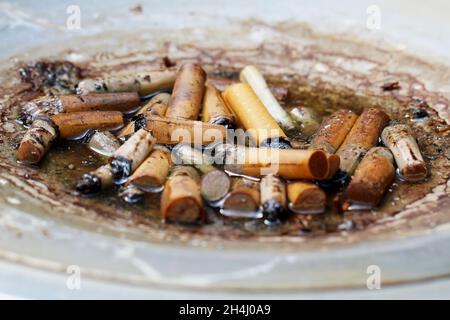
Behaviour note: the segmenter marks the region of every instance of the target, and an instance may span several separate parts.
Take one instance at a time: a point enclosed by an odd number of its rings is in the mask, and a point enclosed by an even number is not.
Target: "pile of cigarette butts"
[[[313,121],[308,111],[295,108],[290,112],[282,107],[260,71],[254,66],[246,66],[240,73],[240,80],[224,85],[209,78],[201,65],[186,62],[178,70],[170,69],[139,74],[124,74],[95,79],[84,79],[78,83],[76,94],[38,98],[25,104],[22,108],[21,118],[27,129],[17,152],[18,161],[25,164],[38,164],[56,139],[79,139],[93,150],[105,156],[105,164],[81,177],[76,186],[79,195],[93,195],[117,186],[119,196],[132,203],[142,200],[146,193],[161,193],[160,208],[163,220],[189,223],[205,221],[205,206],[216,207],[225,216],[263,219],[267,223],[277,222],[288,214],[312,214],[325,212],[327,204],[327,194],[321,186],[337,177],[347,176],[346,182],[332,200],[338,211],[373,209],[378,205],[397,175],[406,181],[419,181],[425,179],[429,172],[409,126],[391,120],[385,110],[377,107],[366,109],[359,116],[350,110],[338,110],[330,115],[320,124]],[[310,136],[308,149],[293,149],[286,133],[302,132]],[[242,141],[236,142],[236,131],[244,133]]]

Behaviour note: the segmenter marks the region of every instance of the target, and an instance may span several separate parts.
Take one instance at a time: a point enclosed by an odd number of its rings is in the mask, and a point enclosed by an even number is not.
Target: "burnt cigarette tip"
[[[215,121],[212,122],[212,124],[220,125],[224,126],[227,129],[235,129],[236,127],[234,122],[229,119],[225,118],[220,118]]]
[[[92,174],[88,173],[86,175],[85,173],[77,184],[75,188],[77,192],[81,194],[86,195],[94,194],[100,192],[102,186],[101,185],[101,180],[96,176]]]
[[[132,161],[123,157],[119,156],[112,160],[110,164],[111,166],[111,171],[113,175],[115,180],[119,182],[125,178],[126,178],[131,175],[132,171]]]
[[[131,119],[134,123],[134,132],[136,132],[140,130],[141,129],[146,128],[147,123],[146,119],[145,114],[140,114],[135,116]]]
[[[273,148],[282,149],[291,149],[292,147],[289,141],[286,139],[282,137],[278,137],[274,138],[270,138],[265,141],[261,143],[261,147]]]
[[[331,179],[323,180],[316,181],[317,185],[326,191],[333,192],[341,190],[346,187],[349,183],[351,179],[350,175],[342,170],[338,169],[338,170],[335,174]]]
[[[119,190],[119,195],[125,203],[134,204],[143,202],[144,198],[144,192],[136,187],[132,186],[126,186],[128,187],[124,187]]]
[[[277,201],[273,200],[268,200],[270,201],[266,201],[262,206],[262,209],[266,223],[271,224],[280,223],[285,213],[286,212],[284,207]]]

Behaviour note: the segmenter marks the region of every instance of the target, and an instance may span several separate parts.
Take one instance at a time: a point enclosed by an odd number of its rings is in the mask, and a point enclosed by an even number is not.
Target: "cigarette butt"
[[[320,150],[279,149],[269,148],[247,148],[239,146],[232,146],[225,156],[225,168],[232,172],[253,176],[261,176],[269,174],[275,174],[287,179],[297,179],[318,180],[325,179],[329,171],[328,162],[326,153]]]
[[[234,116],[227,106],[220,93],[216,88],[209,84],[206,84],[205,95],[203,101],[202,117],[202,121],[208,123],[222,125],[230,129],[235,127],[235,120]]]
[[[153,191],[162,187],[167,177],[170,167],[171,163],[170,154],[170,150],[164,147],[155,147],[148,157],[144,161],[129,178],[126,183],[126,185],[133,185],[143,190],[148,191]]]
[[[279,103],[275,98],[269,88],[263,76],[255,66],[249,65],[242,69],[240,76],[240,80],[243,82],[248,84],[259,99],[264,107],[273,118],[280,126],[286,130],[292,130],[296,128],[296,124],[294,122],[290,117],[286,110],[281,107]]]
[[[280,138],[283,139],[287,139],[286,135],[275,120],[264,106],[248,84],[244,83],[238,83],[227,88],[222,95],[227,104],[232,110],[237,117],[239,121],[249,133],[255,142],[259,145],[264,144],[267,140]]]
[[[311,108],[301,107],[294,107],[290,112],[290,114],[294,120],[298,123],[302,133],[306,136],[310,136],[317,131],[320,125],[314,112]]]
[[[325,119],[320,126],[317,132],[313,137],[311,143],[311,148],[320,149],[331,154],[335,153],[336,151],[341,145],[352,128],[356,121],[358,117],[355,113],[350,110],[338,110]]]
[[[409,126],[402,124],[395,124],[385,128],[382,133],[382,140],[384,144],[392,153],[394,157],[401,176],[408,181],[419,181],[425,179],[429,173],[420,150]]]
[[[59,130],[60,138],[71,138],[79,136],[90,129],[109,130],[113,130],[123,126],[123,116],[121,112],[117,111],[91,111],[87,112],[82,112],[62,113],[51,116],[51,118],[55,123]]]
[[[16,154],[17,159],[23,163],[32,164],[38,163],[42,159],[49,149],[52,142],[58,137],[58,130],[54,122],[49,118],[45,116],[40,116],[35,119],[31,127],[27,131],[22,139]]]
[[[259,183],[254,181],[239,177],[232,179],[231,191],[225,199],[223,206],[223,210],[235,212],[255,212],[259,210],[260,200],[260,194]]]
[[[188,64],[182,65],[177,74],[173,90],[166,113],[166,117],[196,120],[200,112],[203,97],[205,88],[206,73],[199,64]]]
[[[327,175],[326,176],[327,178],[325,179],[330,179],[336,174],[339,169],[340,165],[340,158],[338,155],[332,154],[327,154],[327,156],[329,171]]]
[[[326,196],[325,192],[316,185],[312,183],[298,181],[300,182],[294,182],[288,183],[287,188],[287,193],[289,201],[290,202],[289,207],[293,212],[303,214],[314,214],[321,213],[325,211],[326,203]]]
[[[358,166],[346,191],[344,197],[345,201],[343,207],[345,211],[351,205],[357,205],[359,209],[365,208],[366,207],[371,209],[377,205],[381,200],[383,196],[394,180],[395,174],[395,170],[393,164],[393,156],[387,148],[379,147],[375,147],[368,152]]]
[[[285,211],[287,205],[286,194],[286,189],[284,181],[278,177],[272,174],[265,176],[261,179],[260,186],[261,201],[263,213],[268,221],[277,221]]]
[[[163,117],[165,114],[167,109],[167,105],[170,98],[170,94],[166,93],[161,93],[156,95],[147,102],[142,108],[138,110],[135,116],[141,115],[147,113],[158,116]],[[136,131],[135,125],[135,121],[131,121],[116,135],[120,138],[130,135]]]
[[[84,174],[78,182],[76,186],[76,190],[80,193],[85,195],[97,193],[112,186],[113,184],[113,175],[111,167],[108,163],[91,172]]]
[[[221,92],[225,91],[228,87],[234,84],[239,83],[239,80],[230,79],[224,78],[220,78],[208,77],[207,81],[206,83],[213,86],[218,90]],[[271,92],[277,101],[284,103],[287,99],[289,90],[287,88],[279,86],[269,86],[269,88]]]
[[[118,194],[120,198],[122,198],[123,201],[127,203],[134,204],[138,203],[143,202],[143,201],[145,197],[145,193],[143,190],[132,184],[126,184],[128,185],[123,185],[119,190]]]
[[[370,108],[365,111],[359,116],[351,130],[338,150],[336,154],[340,156],[341,163],[340,164],[340,169],[350,175],[352,175],[358,164],[370,148],[376,145],[382,131],[389,121],[389,117],[385,112],[385,111],[379,108]]]
[[[156,140],[151,133],[144,129],[141,129],[133,134],[113,155],[109,160],[115,178],[119,183],[123,179],[129,177],[139,166],[149,154],[156,142]]]
[[[203,197],[207,202],[211,204],[217,202],[225,197],[228,193],[230,189],[231,185],[231,179],[226,173],[221,170],[216,169],[206,173],[202,176],[201,185],[201,193]]]
[[[164,118],[151,115],[147,113],[146,115],[147,123],[146,129],[151,131],[159,144],[168,144],[172,145],[182,143],[202,145],[206,145],[215,142],[221,142],[225,140],[228,132],[224,126],[204,123],[200,121],[168,118]]]
[[[194,148],[187,144],[177,144],[172,150],[172,160],[178,164],[191,165],[195,166],[198,170],[204,174],[208,173],[208,172],[216,170],[213,165],[214,159],[203,153],[201,150]]]
[[[128,112],[136,108],[141,103],[139,95],[135,92],[123,92],[119,93],[94,93],[83,95],[64,95],[59,97],[61,103],[62,111],[67,113],[72,112],[95,111],[115,111]]]
[[[190,223],[203,220],[204,216],[203,202],[200,193],[200,179],[198,173],[194,168],[186,166],[176,166],[173,170],[168,180],[166,181],[164,190],[161,199],[161,212],[165,221],[170,221]]]
[[[83,140],[88,143],[90,149],[99,154],[103,156],[109,157],[120,147],[121,143],[113,134],[108,131],[101,131],[93,130],[87,133],[87,137]]]
[[[154,92],[170,89],[173,87],[175,81],[176,71],[168,69],[170,70],[157,71],[153,71],[145,73],[129,74],[122,74],[104,77],[105,78],[89,79],[82,80],[78,85],[77,88],[77,94],[83,94],[99,92],[137,92],[141,95],[145,95]]]

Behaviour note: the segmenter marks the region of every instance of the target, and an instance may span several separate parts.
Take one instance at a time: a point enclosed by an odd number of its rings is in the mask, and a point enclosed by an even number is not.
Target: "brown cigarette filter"
[[[324,212],[326,205],[326,196],[325,192],[316,185],[312,183],[298,181],[300,182],[294,182],[288,183],[287,188],[287,193],[289,201],[290,202],[289,207],[293,212],[303,214],[315,214]]]
[[[274,175],[270,174],[262,178],[260,183],[261,203],[263,212],[268,220],[277,220],[284,211],[287,205],[286,196],[286,189],[284,181],[278,177]]]
[[[170,94],[166,93],[161,93],[156,95],[147,102],[142,108],[138,110],[135,116],[142,115],[146,113],[162,117],[165,115],[167,109],[167,105],[170,98]],[[135,121],[130,121],[118,134],[118,138],[124,137],[130,135],[135,132]]]
[[[166,113],[167,117],[193,120],[197,119],[200,112],[203,97],[205,89],[206,73],[199,64],[188,64],[182,65],[177,75],[172,94]]]
[[[200,121],[177,119],[159,117],[150,115],[147,112],[146,116],[147,122],[147,130],[151,131],[159,144],[171,144],[171,145],[180,143],[204,145],[225,140],[227,132],[224,126],[205,123]]]
[[[345,211],[352,204],[367,206],[371,209],[380,202],[384,194],[393,182],[395,175],[395,170],[393,164],[393,157],[391,153],[387,148],[379,147],[375,147],[369,151],[358,166],[346,191],[344,196],[345,202],[343,208]]]
[[[227,152],[225,160],[225,168],[230,171],[247,175],[256,176],[261,176],[269,174],[275,174],[287,179],[326,179],[329,170],[328,165],[327,154],[320,150],[277,149],[273,148],[248,148],[236,146]]]
[[[395,124],[385,128],[382,133],[382,140],[385,146],[389,148],[394,157],[401,176],[408,181],[420,181],[427,177],[428,171],[425,162],[415,139],[409,126],[402,124]]]
[[[204,100],[203,98],[202,120],[203,122],[222,125],[228,128],[234,128],[235,124],[235,120],[234,116],[228,108],[220,93],[216,88],[209,84],[206,85]]]
[[[371,147],[375,146],[380,136],[382,131],[389,121],[390,120],[389,116],[385,112],[385,111],[379,108],[371,108],[366,110],[359,116],[351,130],[338,150],[336,154],[340,156],[340,169],[350,175],[352,175],[359,162]]]
[[[176,74],[176,70],[153,71],[144,73],[132,74],[126,74],[114,75],[102,78],[94,79],[86,79],[80,82],[77,87],[77,94],[84,94],[98,92],[137,92],[141,95],[145,95],[157,91],[170,89],[173,87]]]
[[[313,137],[311,143],[311,148],[316,149],[320,149],[331,154],[335,153],[336,151],[341,145],[353,126],[357,119],[358,118],[356,114],[350,110],[338,110],[325,119],[320,126],[317,132]]]
[[[237,177],[232,179],[231,191],[225,199],[223,206],[224,210],[238,211],[249,212],[254,212],[259,210],[260,200],[260,192],[259,183],[255,181],[240,177]]]
[[[258,145],[263,144],[269,140],[278,138],[287,139],[287,137],[278,124],[258,98],[249,85],[245,83],[240,83],[229,86],[222,94],[227,104],[232,110],[237,117],[239,121],[249,133],[249,134]]]
[[[129,178],[126,183],[126,185],[134,185],[141,189],[146,190],[158,188],[163,186],[168,174],[171,163],[170,154],[170,150],[164,147],[155,147],[148,157],[144,161]]]
[[[168,180],[166,181],[164,190],[161,199],[161,212],[165,221],[170,221],[190,223],[203,220],[204,216],[203,202],[200,193],[200,178],[197,172],[193,167],[183,166],[176,166],[173,170]]]
[[[45,116],[40,116],[34,120],[33,124],[27,131],[21,141],[16,156],[18,160],[24,163],[31,164],[38,163],[42,159],[49,149],[52,142],[58,137],[58,130],[54,122],[49,118]]]
[[[60,137],[63,138],[77,137],[84,133],[89,129],[112,130],[119,128],[123,125],[123,116],[121,112],[117,111],[92,111],[90,112],[77,112],[56,114],[51,117],[54,122],[58,126]]]

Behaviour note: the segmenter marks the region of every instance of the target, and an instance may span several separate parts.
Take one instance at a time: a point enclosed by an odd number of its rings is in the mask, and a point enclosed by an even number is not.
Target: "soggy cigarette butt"
[[[111,167],[108,163],[91,172],[84,174],[78,182],[76,186],[76,190],[80,193],[85,195],[97,193],[112,186],[113,184],[113,175]]]
[[[340,156],[341,163],[340,164],[340,169],[350,175],[352,175],[358,164],[362,158],[367,152],[369,149],[376,145],[383,129],[386,126],[390,119],[383,109],[377,108],[370,108],[365,111],[359,116],[351,130],[338,150],[336,154]]]
[[[329,169],[327,176],[326,174],[326,179],[330,179],[336,174],[339,169],[340,165],[340,158],[338,155],[332,154],[327,154],[328,165]]]
[[[356,121],[358,117],[355,113],[350,110],[338,110],[325,119],[320,126],[317,132],[313,137],[311,143],[311,148],[320,149],[331,154],[335,153],[341,145],[352,128]]]
[[[53,97],[42,97],[29,102],[22,107],[22,118],[27,123],[33,120],[39,114],[53,115],[63,113],[93,111],[115,111],[128,112],[136,108],[140,103],[140,96],[135,92],[125,92],[121,93],[106,93],[100,94],[94,93],[83,95],[65,95]]]
[[[117,111],[90,111],[88,112],[82,112],[62,113],[51,116],[52,119],[58,127],[61,138],[65,138],[76,137],[84,133],[89,129],[110,130],[120,128],[123,124],[123,116],[121,112]]]
[[[171,164],[170,154],[170,150],[164,147],[155,147],[148,157],[144,161],[129,178],[126,183],[126,185],[133,185],[143,190],[152,190],[159,188],[163,186],[168,174]]]
[[[201,193],[204,199],[210,203],[216,202],[224,198],[228,193],[230,189],[231,185],[231,179],[225,172],[221,170],[216,169],[206,173],[202,176],[201,185]]]
[[[284,181],[278,177],[272,174],[265,176],[261,179],[260,186],[261,201],[263,213],[268,221],[274,221],[278,220],[285,210],[287,205],[286,194],[286,187]]]
[[[287,179],[305,179],[309,180],[314,179],[316,180],[325,179],[329,170],[328,165],[327,154],[320,150],[279,149],[269,148],[248,148],[237,146],[232,146],[225,156],[225,168],[230,171],[252,176],[261,176],[269,174],[275,174]]]
[[[140,109],[139,109],[134,117],[136,119],[138,115],[142,115],[148,112],[150,114],[162,117],[165,115],[167,109],[167,105],[170,98],[170,94],[166,93],[161,93],[156,95],[152,98]],[[124,137],[130,135],[136,131],[135,121],[133,120],[127,124],[118,134],[118,138]]]
[[[369,151],[358,166],[346,191],[344,197],[345,201],[342,209],[346,210],[351,205],[359,205],[361,209],[364,207],[373,208],[380,202],[383,196],[394,180],[395,174],[395,170],[393,164],[393,158],[391,153],[387,148],[379,147],[375,147]]]
[[[211,171],[216,170],[212,164],[214,160],[206,155],[201,150],[194,148],[187,144],[178,144],[173,148],[172,152],[173,161],[179,164],[192,165],[196,167],[200,171],[203,173],[207,173]]]
[[[165,221],[170,221],[190,223],[203,220],[204,216],[203,202],[200,193],[200,178],[197,172],[194,168],[186,166],[176,166],[173,170],[168,180],[166,181],[164,190],[161,199],[161,212]]]
[[[395,124],[385,128],[382,133],[382,140],[384,144],[392,153],[394,157],[401,176],[408,181],[420,181],[427,177],[428,171],[425,162],[415,139],[410,128],[406,125],[402,124]]]
[[[99,131],[93,130],[92,132],[88,132],[84,140],[88,143],[90,149],[99,154],[105,156],[109,157],[120,147],[121,143],[113,134],[108,131]]]
[[[224,78],[214,78],[208,77],[207,84],[209,84],[213,86],[218,90],[221,92],[225,91],[228,87],[234,84],[239,83],[239,80],[236,80]],[[269,88],[271,92],[277,101],[284,102],[285,102],[288,96],[288,92],[289,92],[287,88],[279,86],[269,86]]]
[[[226,139],[227,131],[224,126],[205,123],[199,121],[168,118],[164,118],[150,115],[147,112],[146,116],[147,122],[146,129],[151,131],[159,144],[174,144],[183,143],[194,144],[192,143],[206,145],[215,142],[223,141]]]
[[[264,144],[267,140],[280,138],[287,139],[286,135],[275,120],[256,95],[248,84],[244,83],[239,83],[229,87],[224,91],[222,95],[227,104],[232,110],[237,117],[239,121],[249,133],[252,138],[259,145]]]
[[[182,65],[177,74],[173,90],[166,113],[166,117],[196,120],[200,112],[203,97],[205,88],[206,74],[200,65],[190,63]]]
[[[141,95],[145,95],[154,92],[170,89],[173,87],[176,74],[176,70],[164,70],[162,71],[154,71],[145,73],[113,75],[102,78],[92,79],[87,79],[83,80],[77,85],[77,94],[83,94],[99,92],[137,92]]]
[[[306,136],[310,136],[317,131],[320,125],[314,112],[311,108],[301,107],[294,107],[290,112],[290,114],[294,120],[298,123],[302,133]]]
[[[17,159],[23,163],[32,164],[38,163],[42,159],[49,149],[52,142],[58,137],[58,130],[54,122],[49,118],[45,116],[40,116],[34,120],[33,124],[27,131],[22,139],[16,154]]]
[[[306,182],[292,182],[287,184],[287,193],[289,201],[290,202],[289,207],[293,212],[303,214],[314,214],[321,213],[325,211],[326,203],[326,196],[325,192],[316,185],[312,183]]]
[[[109,160],[115,179],[119,181],[130,176],[139,166],[149,154],[156,142],[156,140],[151,133],[144,129],[141,129],[135,133],[118,149],[116,151]]]
[[[223,205],[223,209],[226,210],[248,212],[253,212],[258,211],[260,203],[260,194],[259,183],[254,181],[239,177],[232,179],[231,191],[225,199]]]
[[[249,65],[242,69],[240,76],[240,80],[243,82],[248,84],[261,102],[262,104],[268,112],[279,125],[286,130],[292,130],[296,128],[294,121],[290,117],[286,110],[281,107],[279,103],[275,98],[269,88],[263,76],[255,66]]]
[[[205,95],[203,101],[202,117],[202,121],[208,123],[222,125],[230,129],[235,127],[235,118],[231,111],[228,108],[220,93],[216,88],[209,84],[206,84]]]

